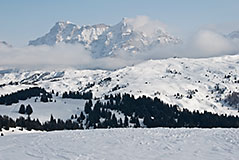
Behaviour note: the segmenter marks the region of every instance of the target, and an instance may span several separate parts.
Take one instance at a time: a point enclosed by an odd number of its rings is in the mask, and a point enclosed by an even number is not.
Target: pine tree
[[[26,108],[26,113],[29,117],[33,112],[33,110],[31,106],[30,105],[29,103]]]
[[[89,101],[85,103],[85,109],[84,110],[86,114],[88,114],[93,110],[91,109],[92,105],[93,105],[91,100],[89,100]]]
[[[125,115],[124,123],[124,127],[128,127],[129,126],[128,119],[127,115]]]
[[[21,104],[19,111],[20,114],[25,114],[26,111],[25,108],[24,104]]]
[[[138,117],[136,117],[135,120],[135,126],[136,128],[140,127],[140,125]]]
[[[55,120],[52,114],[51,113],[50,122],[53,122]]]
[[[112,127],[117,127],[118,126],[117,119],[114,113],[112,116],[112,121],[111,119],[112,123]]]
[[[40,99],[40,101],[45,103],[48,102],[48,98],[46,94],[43,94]]]
[[[85,118],[85,114],[84,116],[83,112],[81,112],[80,117],[81,120],[84,120]]]

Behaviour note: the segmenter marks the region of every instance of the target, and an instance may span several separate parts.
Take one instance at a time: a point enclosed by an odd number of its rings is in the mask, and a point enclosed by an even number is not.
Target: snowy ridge
[[[83,45],[87,49],[91,51],[95,57],[99,57],[111,55],[121,50],[134,53],[140,51],[147,50],[154,46],[158,45],[173,44],[177,44],[181,42],[181,40],[172,36],[165,31],[162,27],[158,26],[154,26],[154,28],[146,29],[137,25],[133,23],[133,19],[127,18],[123,18],[117,25],[109,26],[104,24],[92,25],[86,25],[80,26],[72,23],[68,21],[64,22],[58,22],[51,28],[50,32],[43,36],[35,40],[29,41],[29,45],[35,45],[33,46],[44,45],[49,45],[51,46],[60,43],[67,43],[74,44],[79,43]]]
[[[176,104],[181,108],[187,108],[192,111],[197,110],[202,111],[206,110],[214,113],[239,115],[237,109],[231,107],[226,103],[224,101],[227,96],[233,92],[239,92],[238,84],[239,82],[238,72],[239,66],[239,58],[238,54],[233,56],[227,56],[201,59],[173,58],[162,60],[150,60],[134,66],[129,66],[115,71],[101,70],[78,70],[73,68],[69,69],[52,71],[40,70],[30,71],[18,70],[20,71],[9,70],[0,74],[0,93],[3,94],[9,93],[23,88],[27,88],[33,86],[40,86],[50,91],[54,90],[62,94],[65,91],[78,91],[82,92],[91,90],[95,98],[102,98],[106,95],[120,93],[127,93],[132,94],[137,97],[138,96],[144,95],[152,97],[158,97],[168,104]]]
[[[48,33],[44,36],[32,41],[29,41],[29,45],[35,45],[33,46],[42,45],[49,45],[51,46],[61,42],[68,43],[79,43],[83,44],[86,48],[90,46],[88,45],[91,44],[93,40],[97,40],[99,35],[101,35],[108,27],[108,26],[103,24],[95,25],[91,26],[87,25],[80,26],[72,23],[68,21],[65,22],[59,21],[52,27],[49,33]]]

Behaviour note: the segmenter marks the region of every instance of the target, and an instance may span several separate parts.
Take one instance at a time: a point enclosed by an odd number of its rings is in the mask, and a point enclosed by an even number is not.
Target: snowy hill
[[[68,159],[75,159],[114,160],[130,159],[131,160],[153,160],[158,159],[171,160],[175,159],[192,160],[190,159],[201,160],[203,159],[210,160],[218,159],[216,160],[236,160],[239,155],[239,144],[239,129],[233,129],[167,129],[163,128],[151,129],[131,129],[110,129],[67,131],[33,133],[19,134],[13,134],[0,137],[0,144],[5,144],[0,146],[0,160],[5,160],[9,159],[13,160],[24,159],[24,160],[51,159],[63,160]]]
[[[103,24],[93,25],[86,25],[80,26],[67,21],[68,22],[57,22],[52,28],[49,33],[35,40],[30,41],[29,45],[39,46],[37,45],[49,45],[51,46],[60,43],[67,43],[74,44],[78,43],[83,45],[87,49],[91,51],[95,57],[99,57],[106,56],[116,53],[118,51],[122,50],[134,53],[140,51],[147,50],[154,46],[160,45],[171,44],[176,44],[181,42],[181,40],[172,36],[165,31],[162,27],[158,25],[154,25],[149,28],[147,22],[140,21],[140,24],[136,24],[134,19],[127,18],[123,18],[118,24],[111,26]]]
[[[239,58],[238,54],[233,56],[228,56],[200,59],[174,58],[159,60],[150,60],[134,66],[130,66],[113,71],[105,70],[79,70],[72,68],[61,70],[32,70],[28,71],[24,70],[10,70],[5,68],[0,71],[0,93],[3,94],[11,93],[23,88],[28,88],[34,86],[40,86],[50,91],[54,90],[62,94],[65,91],[78,91],[83,92],[91,90],[95,98],[102,98],[106,95],[121,93],[128,93],[137,97],[138,96],[144,95],[152,97],[158,97],[165,102],[171,104],[176,104],[181,108],[187,108],[192,111],[197,110],[202,111],[206,110],[214,113],[225,114],[223,113],[238,115],[237,108],[231,107],[225,100],[227,96],[234,92],[239,92],[238,84],[239,82],[238,72],[239,66]]]

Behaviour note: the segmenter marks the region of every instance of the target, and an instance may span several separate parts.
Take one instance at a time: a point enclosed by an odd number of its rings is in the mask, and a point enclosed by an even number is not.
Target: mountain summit
[[[173,44],[177,44],[181,42],[181,40],[172,36],[166,32],[160,24],[152,21],[147,18],[142,16],[134,19],[128,18],[123,18],[118,24],[111,26],[103,24],[91,25],[86,25],[80,26],[72,23],[68,21],[64,22],[58,22],[51,28],[50,32],[43,36],[29,42],[29,45],[35,45],[33,46],[43,45],[47,45],[52,46],[59,43],[74,44],[78,43],[83,45],[87,49],[91,51],[95,57],[99,57],[112,55],[121,50],[133,53],[143,51],[158,45]]]
[[[95,25],[91,26],[87,25],[80,26],[72,23],[68,21],[64,22],[62,21],[58,21],[50,30],[50,32],[43,36],[35,40],[29,41],[29,45],[35,45],[33,46],[43,45],[47,45],[52,46],[56,44],[61,42],[74,44],[75,43],[79,43],[83,44],[87,49],[91,43],[95,40],[97,40],[100,35],[106,30],[108,29],[108,26],[103,24]]]

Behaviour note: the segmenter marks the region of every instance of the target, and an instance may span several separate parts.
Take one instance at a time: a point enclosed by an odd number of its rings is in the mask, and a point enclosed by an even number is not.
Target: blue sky
[[[51,27],[59,20],[68,20],[80,25],[85,24],[95,24],[99,23],[114,24],[118,23],[123,17],[134,17],[138,15],[144,15],[160,21],[168,26],[168,31],[181,37],[185,37],[198,30],[201,28],[206,28],[213,29],[219,32],[227,33],[233,30],[239,30],[239,0],[157,0],[64,0],[41,0],[37,1],[31,0],[0,0],[0,40],[4,40],[15,46],[22,46],[27,45],[28,41],[36,38],[48,32]]]

